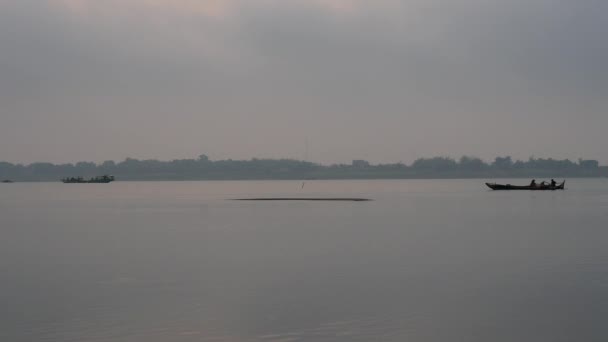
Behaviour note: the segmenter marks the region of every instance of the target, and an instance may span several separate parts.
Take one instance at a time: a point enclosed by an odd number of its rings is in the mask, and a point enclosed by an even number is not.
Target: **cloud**
[[[0,98],[3,123],[0,127],[0,157],[43,159],[86,159],[88,151],[99,149],[99,159],[122,157],[122,153],[167,158],[194,155],[214,149],[229,157],[247,157],[261,153],[277,156],[291,156],[299,147],[271,143],[294,136],[307,137],[324,147],[318,158],[327,161],[364,157],[373,160],[408,160],[421,155],[468,153],[488,158],[498,153],[579,158],[579,150],[604,155],[597,142],[602,140],[599,127],[608,123],[605,113],[608,84],[608,47],[603,42],[608,27],[602,15],[608,10],[606,1],[496,0],[403,0],[366,1],[362,0],[106,0],[0,0]],[[111,146],[101,148],[82,137],[105,137],[112,136]],[[129,136],[129,132],[147,130],[137,139]],[[73,140],[83,147],[83,153],[72,146]],[[68,140],[74,129],[84,132]],[[563,136],[577,135],[575,141]]]
[[[229,0],[131,0],[127,1],[113,0],[100,1],[90,0],[49,0],[53,5],[62,7],[76,15],[87,15],[94,13],[109,11],[157,11],[165,13],[173,12],[176,13],[183,13],[216,17],[221,17],[226,15],[233,7],[235,1]]]
[[[219,18],[228,16],[244,7],[253,6],[276,7],[281,7],[285,5],[286,1],[282,0],[260,0],[253,2],[249,1],[227,0],[130,0],[126,1],[116,0],[107,0],[102,2],[94,0],[49,0],[51,5],[62,7],[67,10],[76,15],[88,15],[101,12],[109,11],[157,11],[165,14],[170,13],[179,13],[187,15],[201,15]],[[366,2],[358,0],[292,0],[287,2],[289,6],[308,7],[316,7],[335,12],[347,13],[352,12],[364,6]]]

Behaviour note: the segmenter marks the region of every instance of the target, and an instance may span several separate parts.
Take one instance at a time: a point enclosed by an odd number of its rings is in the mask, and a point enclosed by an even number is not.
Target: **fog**
[[[608,46],[606,42],[608,2],[597,0],[566,1],[548,0],[403,0],[198,0],[0,0],[0,160],[27,163],[37,161],[59,162],[121,160],[127,157],[170,159],[209,155],[211,159],[265,157],[291,157],[326,163],[364,159],[374,162],[410,162],[419,157],[472,155],[491,161],[495,156],[572,158],[594,158],[606,165],[608,158],[605,129],[608,125]]]

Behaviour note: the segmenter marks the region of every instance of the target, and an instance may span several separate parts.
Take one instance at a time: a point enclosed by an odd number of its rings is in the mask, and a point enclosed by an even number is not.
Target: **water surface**
[[[16,183],[0,185],[0,341],[147,341],[480,341],[608,341],[608,183],[605,179],[568,180],[566,191],[522,192],[494,192],[486,189],[482,180],[307,181],[303,189],[299,181],[170,182],[116,182],[107,184]],[[372,202],[257,202],[227,201],[231,197],[372,197]],[[516,185],[518,180],[503,180]]]

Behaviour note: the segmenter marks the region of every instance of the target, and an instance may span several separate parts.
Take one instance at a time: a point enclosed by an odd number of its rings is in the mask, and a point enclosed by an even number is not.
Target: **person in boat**
[[[552,186],[550,187],[555,187],[557,183],[556,182],[554,179],[551,179],[550,185]]]
[[[536,183],[535,179],[533,179],[530,184],[530,187],[536,187]]]

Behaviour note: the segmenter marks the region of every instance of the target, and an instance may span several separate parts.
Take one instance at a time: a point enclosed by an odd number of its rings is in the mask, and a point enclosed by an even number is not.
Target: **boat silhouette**
[[[81,177],[73,177],[65,178],[61,180],[64,183],[109,183],[115,180],[113,176],[105,175],[101,176],[99,176],[88,179],[85,179]]]
[[[552,186],[551,184],[546,184],[528,185],[522,186],[507,184],[485,183],[490,189],[495,190],[564,190],[566,181],[564,180],[563,182]]]

